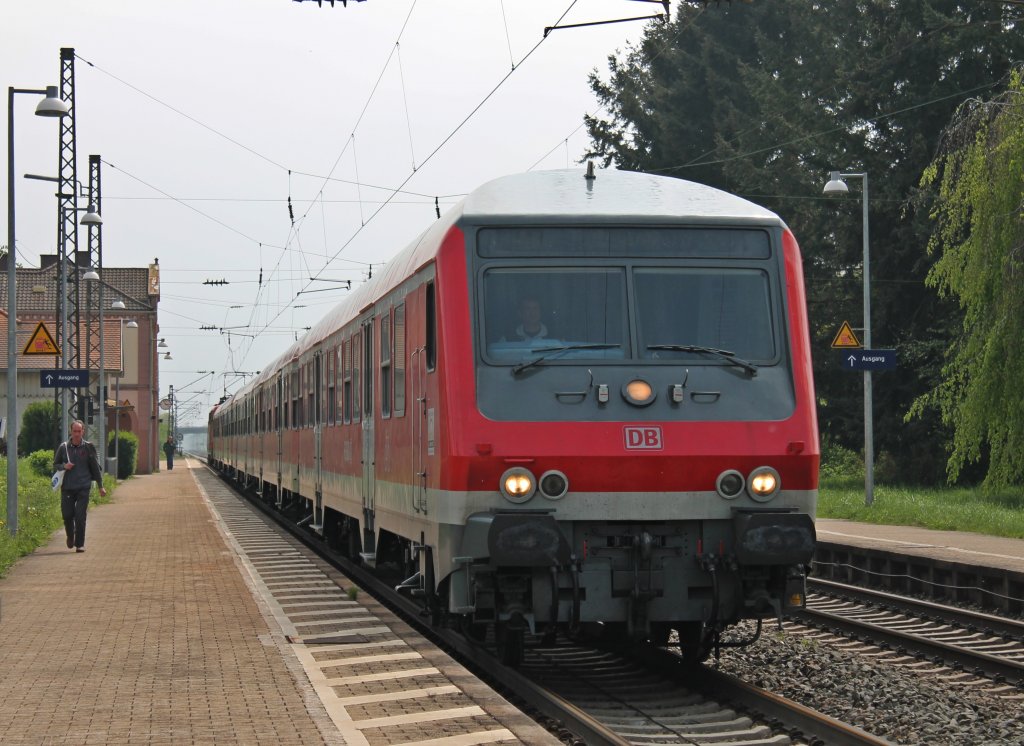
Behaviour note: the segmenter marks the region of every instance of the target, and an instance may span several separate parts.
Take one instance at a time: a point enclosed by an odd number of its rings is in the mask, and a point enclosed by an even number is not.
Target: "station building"
[[[103,367],[107,384],[105,394],[106,432],[123,431],[134,433],[140,439],[135,473],[146,474],[159,470],[159,423],[158,332],[157,313],[160,296],[159,265],[155,259],[153,264],[143,267],[102,267],[99,280],[79,280],[78,314],[79,318],[78,345],[82,358],[90,350],[89,361],[82,360],[80,366],[89,368],[91,391],[80,390],[80,395],[96,398],[99,366],[99,299],[102,294],[103,312]],[[16,279],[18,402],[19,429],[25,409],[34,401],[53,401],[60,390],[42,387],[41,370],[61,368],[60,356],[23,354],[26,345],[37,336],[41,322],[52,339],[56,340],[57,301],[59,296],[60,265],[57,255],[42,255],[39,268],[16,267]],[[0,322],[4,331],[0,336],[0,416],[6,416],[8,356],[6,256],[0,256]],[[98,436],[97,403],[93,400],[87,408],[87,439],[96,440]],[[88,252],[79,252],[74,271],[83,272],[88,266]],[[69,367],[77,367],[74,361],[69,361]],[[86,291],[86,282],[93,286]]]

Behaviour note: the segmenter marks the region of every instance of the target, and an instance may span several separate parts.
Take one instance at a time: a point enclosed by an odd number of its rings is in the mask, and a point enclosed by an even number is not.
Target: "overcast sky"
[[[185,401],[195,392],[195,421],[205,421],[207,406],[241,380],[229,371],[258,371],[343,297],[343,291],[296,293],[336,286],[310,277],[362,282],[370,267],[387,261],[435,219],[434,196],[445,211],[465,193],[489,179],[526,170],[573,167],[588,145],[581,118],[598,107],[586,81],[592,68],[606,76],[608,56],[642,37],[643,21],[545,32],[568,9],[562,24],[655,14],[662,6],[623,0],[350,0],[348,8],[287,0],[59,0],[7,2],[0,9],[0,65],[6,85],[30,89],[59,84],[60,47],[74,47],[78,180],[88,184],[88,155],[102,155],[103,258],[105,266],[145,266],[158,257],[163,287],[158,319],[173,360],[161,360],[161,395],[173,384]],[[56,212],[52,184],[21,179],[23,173],[57,175],[58,129],[54,121],[32,116],[37,98],[21,94],[14,99],[18,260],[37,267],[40,253],[56,253]],[[199,330],[204,325],[235,328],[228,332]],[[229,285],[203,285],[204,281],[224,279]]]

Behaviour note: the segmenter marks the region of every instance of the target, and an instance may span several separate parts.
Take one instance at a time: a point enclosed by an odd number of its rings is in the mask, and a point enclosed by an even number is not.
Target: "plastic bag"
[[[51,488],[55,491],[60,489],[62,485],[63,479],[66,471],[62,469],[54,473],[51,479]]]

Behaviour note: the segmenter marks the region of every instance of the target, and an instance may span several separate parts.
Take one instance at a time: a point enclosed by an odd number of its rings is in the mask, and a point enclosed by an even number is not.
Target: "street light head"
[[[172,360],[171,354],[169,350],[165,355],[163,359],[168,360]]]
[[[842,195],[848,193],[849,189],[846,183],[841,177],[840,171],[831,171],[830,178],[823,190],[824,195]]]
[[[118,299],[111,304],[111,308],[115,310],[126,310],[126,305],[122,300]]]
[[[38,103],[35,111],[36,115],[46,117],[64,117],[70,112],[70,106],[65,102],[60,99],[57,86],[47,86],[46,91],[46,97]]]
[[[100,279],[98,274],[95,270],[91,269],[82,274],[82,279],[88,281],[96,281]]]
[[[102,225],[103,220],[98,212],[97,212],[95,204],[90,204],[87,209],[80,222],[82,225],[91,226],[95,225],[96,226]]]
[[[167,346],[167,342],[165,341],[163,337],[160,337],[160,341],[161,342],[157,343],[157,347],[165,347]]]
[[[134,320],[130,320],[125,324],[126,328],[135,329],[139,328],[138,327],[138,323]]]

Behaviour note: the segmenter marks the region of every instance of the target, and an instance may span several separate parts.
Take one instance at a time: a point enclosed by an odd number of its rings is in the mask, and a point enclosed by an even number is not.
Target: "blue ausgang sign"
[[[846,370],[860,371],[891,370],[897,367],[896,349],[864,349],[844,353],[841,358],[842,367]]]
[[[86,388],[89,384],[89,371],[86,369],[45,369],[40,371],[40,384],[42,388]]]

